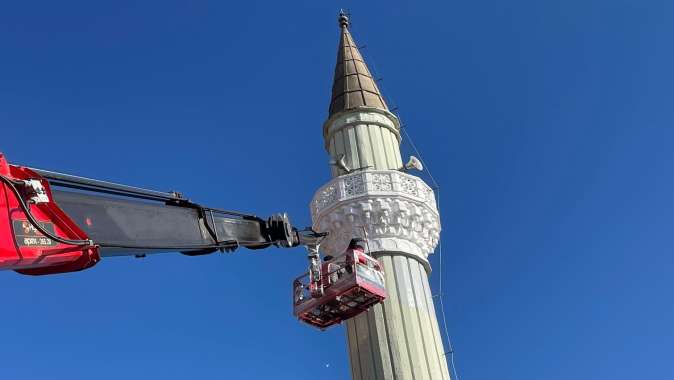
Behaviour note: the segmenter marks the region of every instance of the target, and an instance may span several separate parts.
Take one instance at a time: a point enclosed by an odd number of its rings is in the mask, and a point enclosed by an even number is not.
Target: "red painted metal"
[[[357,246],[352,246],[342,255],[322,264],[321,271],[321,278],[324,294],[320,297],[312,297],[309,282],[309,274],[307,273],[297,278],[294,282],[294,315],[301,321],[321,329],[325,329],[348,319],[352,318],[384,300],[387,295],[384,282],[384,272],[379,262],[365,253],[363,249]]]
[[[24,213],[16,196],[5,183],[0,182],[0,270],[14,270],[21,274],[34,275],[39,275],[70,272],[86,269],[96,264],[100,259],[97,246],[70,245],[61,243],[48,238],[34,228]],[[0,152],[0,175],[13,180],[23,180],[34,179],[39,180],[45,189],[50,201],[30,205],[31,214],[39,221],[44,228],[61,238],[72,240],[88,240],[88,236],[54,203],[48,181],[28,168],[8,164],[4,156]]]

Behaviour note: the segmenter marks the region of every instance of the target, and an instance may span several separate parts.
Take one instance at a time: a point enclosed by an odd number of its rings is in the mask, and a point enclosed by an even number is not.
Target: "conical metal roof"
[[[341,35],[338,50],[332,90],[332,96],[329,111],[330,116],[341,111],[361,107],[369,107],[388,110],[387,106],[373,78],[348,29],[349,23],[348,18],[344,13],[340,13],[339,20]]]

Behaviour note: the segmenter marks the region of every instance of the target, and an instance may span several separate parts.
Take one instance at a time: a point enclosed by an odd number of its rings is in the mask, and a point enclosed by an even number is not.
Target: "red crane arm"
[[[37,275],[70,272],[86,269],[96,264],[102,257],[126,255],[144,256],[149,253],[176,251],[189,255],[198,255],[221,251],[231,251],[241,246],[253,249],[265,248],[270,246],[291,247],[300,245],[300,237],[285,214],[275,215],[265,220],[252,215],[205,207],[192,202],[175,192],[161,192],[15,165],[10,165],[0,153],[0,270],[14,270],[22,274]]]

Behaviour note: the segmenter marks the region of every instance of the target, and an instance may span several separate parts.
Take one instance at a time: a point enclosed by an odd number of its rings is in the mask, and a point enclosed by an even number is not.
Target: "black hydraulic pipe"
[[[99,192],[103,192],[117,195],[121,195],[151,200],[162,201],[176,201],[185,200],[178,193],[174,193],[151,190],[125,185],[61,173],[40,169],[32,168],[28,168],[48,180],[52,185]]]

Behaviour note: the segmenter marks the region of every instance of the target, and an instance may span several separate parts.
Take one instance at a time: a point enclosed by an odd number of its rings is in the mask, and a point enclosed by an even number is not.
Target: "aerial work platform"
[[[317,282],[317,289],[312,289],[312,275],[311,271],[297,278],[293,283],[294,305],[294,314],[299,320],[316,327],[324,329],[360,314],[386,298],[386,294],[383,271],[379,262],[365,253],[364,248],[352,243],[348,250],[343,254],[335,258],[327,258],[321,265],[320,278]]]

